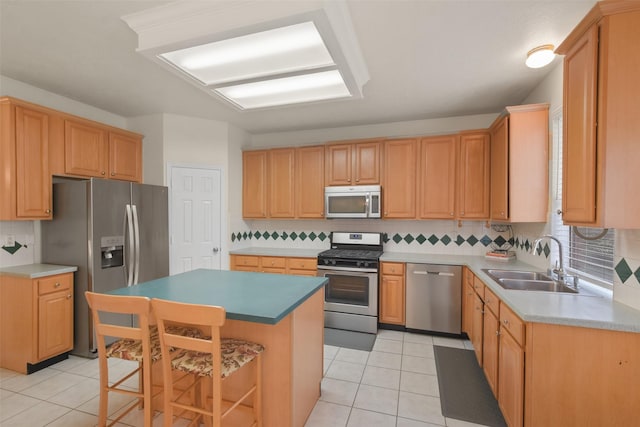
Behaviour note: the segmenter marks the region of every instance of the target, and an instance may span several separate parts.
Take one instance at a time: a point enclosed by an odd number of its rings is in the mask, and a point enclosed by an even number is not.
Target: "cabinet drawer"
[[[258,267],[259,261],[259,257],[255,256],[248,256],[236,255],[235,258],[235,265],[238,266],[254,267]]]
[[[524,324],[522,320],[510,309],[503,303],[500,306],[500,318],[501,326],[506,329],[521,346],[525,345],[524,344],[525,332]]]
[[[61,275],[57,275],[43,278],[37,280],[38,286],[38,294],[42,295],[63,290],[68,290],[72,288],[73,276],[72,274],[65,274]]]
[[[267,268],[285,268],[286,266],[286,258],[280,257],[262,257],[262,267]]]
[[[475,291],[480,297],[483,301],[485,297],[484,294],[485,290],[485,286],[483,282],[476,276],[474,276],[473,279],[473,287]]]
[[[484,298],[485,304],[496,316],[497,318],[499,311],[499,305],[500,301],[496,295],[487,287],[485,285],[484,292]]]
[[[289,258],[289,268],[297,270],[317,270],[317,258]]]
[[[404,275],[405,269],[404,271],[405,265],[404,263],[388,263],[384,262],[386,263],[382,263],[382,274],[385,275]]]

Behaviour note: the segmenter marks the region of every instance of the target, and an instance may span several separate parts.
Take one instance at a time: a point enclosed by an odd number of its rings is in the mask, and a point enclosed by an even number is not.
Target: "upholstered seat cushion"
[[[141,340],[124,339],[120,339],[109,346],[106,353],[107,357],[110,357],[141,362],[143,354]],[[161,348],[159,338],[159,333],[156,325],[149,327],[150,334],[151,358],[153,362],[160,360],[161,356]],[[187,336],[197,338],[201,338],[202,334],[200,330],[194,328],[178,326],[168,326],[167,331],[173,334]]]
[[[260,344],[242,340],[230,338],[223,338],[221,341],[221,377],[225,378],[244,365],[250,362],[260,353],[264,351],[264,347]],[[207,376],[211,377],[213,374],[212,355],[208,353],[202,353],[184,350],[177,352],[171,363],[173,368],[177,370],[202,376]]]

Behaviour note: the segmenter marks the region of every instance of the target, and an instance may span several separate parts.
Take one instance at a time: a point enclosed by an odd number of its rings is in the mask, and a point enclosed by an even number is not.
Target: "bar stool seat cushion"
[[[238,339],[230,338],[223,338],[220,340],[221,366],[221,378],[225,378],[246,364],[250,362],[260,353],[264,351],[264,347],[260,344]],[[176,356],[172,358],[171,364],[174,369],[193,374],[211,377],[213,373],[212,355],[209,353],[203,353],[186,350],[181,350]]]
[[[143,353],[141,340],[124,339],[120,339],[111,344],[107,349],[106,356],[109,358],[118,358],[126,360],[141,362]],[[156,325],[149,327],[151,349],[150,350],[153,363],[161,359],[161,350],[158,330]],[[186,336],[194,338],[202,338],[202,332],[196,328],[172,325],[166,329],[173,334]]]

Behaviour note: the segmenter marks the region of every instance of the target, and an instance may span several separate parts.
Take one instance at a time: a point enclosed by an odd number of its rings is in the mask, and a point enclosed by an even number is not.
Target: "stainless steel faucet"
[[[545,238],[555,241],[558,245],[559,256],[558,263],[558,268],[550,270],[557,275],[557,279],[564,282],[565,275],[563,267],[563,253],[562,244],[559,239],[551,235],[543,235],[534,241],[532,249],[532,252],[534,255],[537,248],[541,241]]]

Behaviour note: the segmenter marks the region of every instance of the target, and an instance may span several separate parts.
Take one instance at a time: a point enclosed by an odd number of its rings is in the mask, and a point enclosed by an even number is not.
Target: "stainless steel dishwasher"
[[[461,335],[461,302],[462,270],[460,266],[428,264],[416,264],[408,263],[406,275],[406,328]]]

